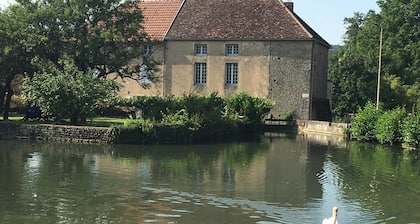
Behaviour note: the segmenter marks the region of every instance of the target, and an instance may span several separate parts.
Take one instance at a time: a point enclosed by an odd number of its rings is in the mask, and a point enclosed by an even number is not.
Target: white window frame
[[[196,43],[195,48],[194,54],[198,56],[203,56],[207,55],[207,44],[197,44]]]
[[[204,62],[196,62],[198,63],[194,63],[194,84],[197,85],[204,85],[206,84],[207,68],[207,64]]]
[[[237,85],[238,83],[238,63],[226,63],[225,69],[226,77],[226,85]]]
[[[239,55],[239,45],[237,44],[226,44],[226,55],[229,56],[235,56]]]
[[[147,56],[152,54],[153,50],[153,49],[152,45],[143,45],[143,55],[147,55]]]

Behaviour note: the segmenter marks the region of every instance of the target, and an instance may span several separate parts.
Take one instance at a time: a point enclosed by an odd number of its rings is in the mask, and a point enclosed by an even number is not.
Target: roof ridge
[[[319,41],[324,43],[326,46],[330,46],[330,44],[324,39],[314,30],[298,15],[292,10],[286,6],[282,0],[277,0],[280,1],[283,6],[285,7],[289,14],[291,14],[293,18],[304,30],[309,36],[314,39],[318,39]]]
[[[292,10],[288,8],[284,2],[280,0],[183,0],[175,15],[170,22],[170,26],[164,37],[165,40],[186,39],[276,39],[288,39],[315,40],[327,45],[329,44],[321,37]]]
[[[164,39],[184,2],[184,0],[140,0],[139,5],[142,11],[144,18],[144,29],[150,38],[156,40],[160,41],[164,40]]]
[[[173,17],[171,22],[164,34],[162,38],[163,41],[166,37],[174,22],[183,6],[186,0],[182,0],[182,2],[177,11],[174,17]],[[162,0],[165,1],[173,1],[171,0]],[[157,0],[149,0],[152,1],[159,1]],[[174,0],[177,1],[179,0]]]
[[[286,10],[291,16],[299,25],[311,38],[314,38],[314,35],[306,29],[306,27],[302,24],[302,20],[297,18],[297,17],[296,13],[295,13],[286,6],[282,0],[278,0],[281,4],[282,6],[286,8]]]

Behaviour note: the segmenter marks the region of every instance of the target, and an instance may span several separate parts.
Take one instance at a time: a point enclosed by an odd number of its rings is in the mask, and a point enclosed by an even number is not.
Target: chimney
[[[283,3],[285,4],[285,6],[291,11],[293,12],[294,3],[291,1],[287,1]]]

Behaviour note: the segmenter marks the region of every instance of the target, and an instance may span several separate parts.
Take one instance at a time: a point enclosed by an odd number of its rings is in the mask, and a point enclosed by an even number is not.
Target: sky
[[[344,18],[352,18],[355,12],[366,13],[370,10],[374,10],[377,14],[380,11],[378,5],[376,4],[376,0],[293,0],[294,4],[294,12],[316,31],[319,35],[332,45],[343,44],[343,36],[346,30],[344,22]]]
[[[344,24],[344,18],[353,17],[355,12],[367,13],[369,10],[373,10],[379,13],[379,8],[376,3],[376,0],[292,0],[294,3],[294,12],[300,17],[328,42],[332,45],[342,44],[343,42],[342,38],[346,30]],[[4,8],[9,4],[15,2],[12,0],[0,0],[0,7]]]

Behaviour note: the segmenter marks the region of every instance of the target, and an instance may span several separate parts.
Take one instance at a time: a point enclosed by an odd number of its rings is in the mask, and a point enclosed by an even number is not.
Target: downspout
[[[165,90],[165,85],[166,85],[165,81],[167,76],[166,73],[166,49],[167,49],[166,45],[166,41],[164,39],[163,42],[163,54],[162,71],[162,97],[164,97],[166,95]]]
[[[182,0],[182,2],[176,13],[176,14],[171,23],[171,24],[164,34],[162,39],[163,41],[163,48],[164,46],[163,53],[163,57],[162,76],[163,74],[162,81],[162,95],[164,96],[168,93],[164,92],[166,91],[165,84],[165,77],[167,77],[166,70],[167,72],[166,65],[166,56],[167,42],[166,37],[179,13],[185,2],[185,0]]]

